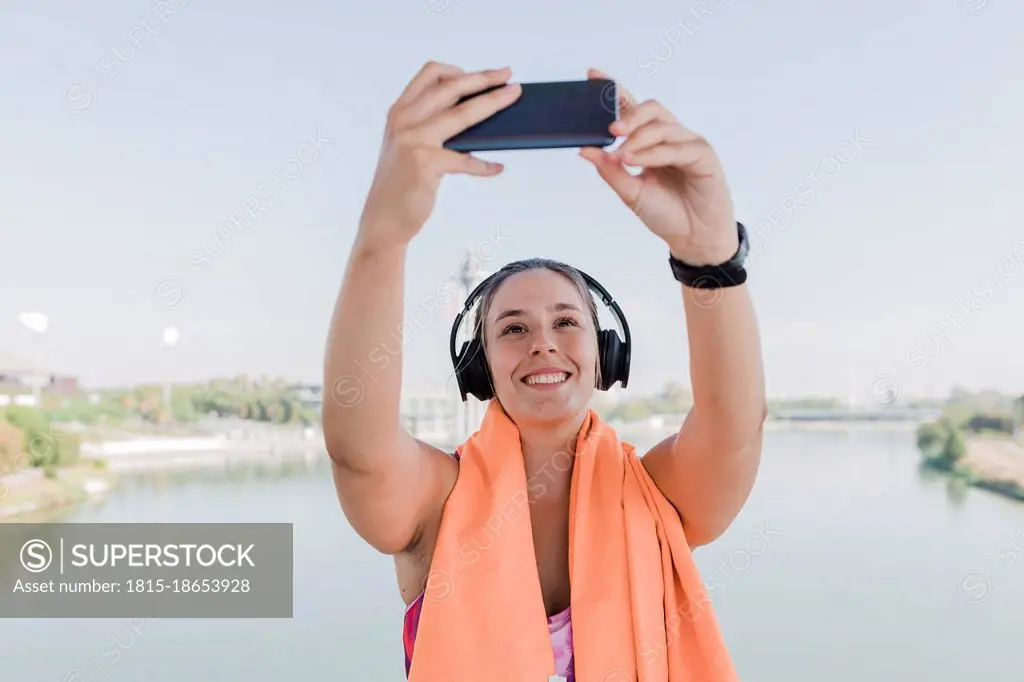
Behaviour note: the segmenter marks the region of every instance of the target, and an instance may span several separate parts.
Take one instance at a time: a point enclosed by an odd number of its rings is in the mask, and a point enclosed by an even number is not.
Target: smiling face
[[[555,422],[573,417],[586,408],[595,389],[597,360],[596,312],[588,291],[585,301],[577,284],[564,275],[545,268],[537,268],[511,275],[500,284],[485,312],[484,344],[496,397],[514,422]]]

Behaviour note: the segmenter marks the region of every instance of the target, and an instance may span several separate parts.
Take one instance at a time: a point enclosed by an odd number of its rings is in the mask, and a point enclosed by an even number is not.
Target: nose
[[[534,337],[530,350],[530,355],[534,357],[544,354],[555,354],[559,351],[553,339],[549,337],[547,333],[541,332]]]

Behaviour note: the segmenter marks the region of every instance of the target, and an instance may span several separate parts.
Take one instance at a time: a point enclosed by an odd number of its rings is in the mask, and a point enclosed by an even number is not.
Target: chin
[[[594,389],[582,390],[576,374],[563,384],[553,387],[546,387],[539,389],[521,384],[515,387],[512,403],[514,407],[515,416],[534,421],[556,422],[573,417],[588,406]]]

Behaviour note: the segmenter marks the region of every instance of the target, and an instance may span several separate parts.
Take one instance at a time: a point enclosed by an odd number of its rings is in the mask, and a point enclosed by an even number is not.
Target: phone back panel
[[[610,145],[616,139],[609,131],[609,127],[618,117],[618,100],[615,82],[603,79],[590,79],[581,81],[523,83],[521,96],[510,106],[448,140],[443,147],[463,152],[514,149],[533,149],[593,146],[602,147]]]

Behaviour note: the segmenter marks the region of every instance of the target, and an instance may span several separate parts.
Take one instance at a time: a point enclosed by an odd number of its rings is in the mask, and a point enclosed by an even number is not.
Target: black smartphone
[[[579,81],[567,81],[523,83],[520,97],[511,105],[444,142],[445,148],[461,152],[586,147],[604,147],[613,143],[616,137],[609,132],[610,125],[618,119],[618,96],[616,82],[606,79],[590,79]],[[497,86],[461,99],[459,103],[501,87]]]

